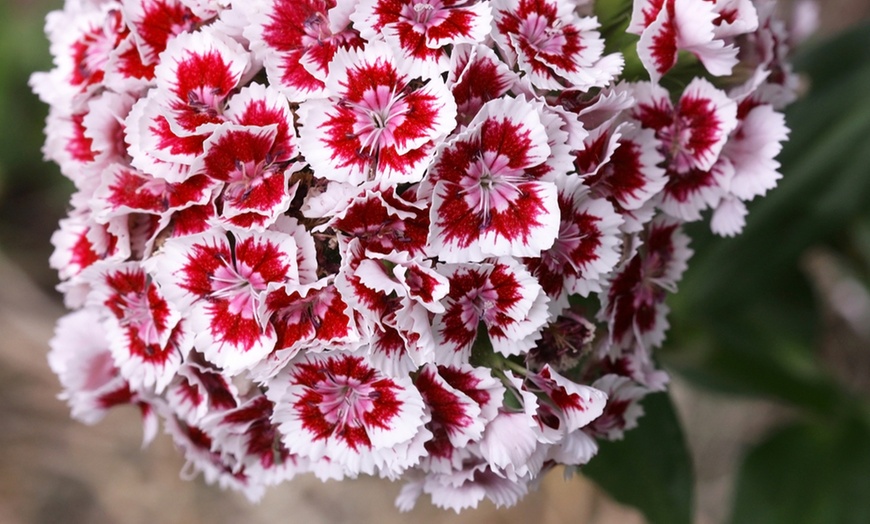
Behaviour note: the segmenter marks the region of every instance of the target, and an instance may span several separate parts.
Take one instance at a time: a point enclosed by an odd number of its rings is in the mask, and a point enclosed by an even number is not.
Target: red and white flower
[[[133,405],[138,407],[142,414],[144,426],[143,444],[147,444],[156,436],[158,420],[154,405],[155,397],[138,394],[120,374],[112,356],[107,335],[100,326],[100,315],[95,309],[87,308],[69,314],[61,318],[50,342],[51,350],[48,355],[48,362],[53,372],[57,374],[64,389],[59,397],[69,403],[73,417],[87,424],[94,424],[101,420],[110,408],[120,405]]]
[[[527,75],[535,87],[544,90],[560,90],[566,87],[587,91],[594,87],[605,87],[622,71],[623,60],[620,54],[602,57],[605,42],[596,30],[599,25],[597,19],[590,17],[580,18],[575,13],[573,4],[564,0],[494,0],[493,7],[495,26],[493,36],[501,51]]]
[[[704,79],[695,79],[686,88],[676,105],[671,104],[667,91],[663,87],[643,82],[632,87],[638,104],[631,113],[644,128],[654,130],[659,141],[659,149],[665,157],[665,162],[668,179],[662,192],[660,207],[670,215],[688,221],[700,219],[700,211],[717,205],[733,173],[733,167],[727,162],[719,161],[722,150],[730,134],[737,125],[737,103]]]
[[[447,71],[449,62],[447,47],[462,44],[476,44],[484,41],[490,31],[492,16],[489,1],[477,0],[469,2],[449,0],[360,0],[351,18],[362,37],[370,41],[382,36],[403,60],[409,63],[414,76],[433,77]]]
[[[678,282],[687,266],[687,262],[692,253],[688,246],[689,240],[675,220],[657,219],[648,225],[641,246],[634,256],[619,268],[610,281],[602,296],[602,307],[599,316],[607,322],[609,330],[609,351],[618,357],[620,350],[638,346],[646,355],[654,347],[659,346],[663,341],[667,323],[666,317],[667,307],[663,302],[667,291],[674,292]]]
[[[479,261],[489,256],[537,256],[552,245],[558,232],[557,191],[554,183],[540,178],[539,173],[551,153],[547,132],[536,105],[521,98],[502,98],[487,103],[468,127],[440,148],[430,172],[430,182],[435,184],[432,192],[431,227],[430,243],[432,251],[442,260],[449,262]]]
[[[252,366],[273,350],[276,335],[271,326],[262,321],[258,308],[269,283],[284,283],[297,281],[296,243],[291,236],[268,231],[254,234],[237,232],[230,234],[218,229],[194,236],[170,239],[163,246],[161,252],[148,261],[149,271],[162,288],[165,294],[190,320],[190,328],[195,334],[194,346],[210,361],[232,375]]]
[[[723,41],[723,37],[753,30],[751,13],[745,7],[739,15],[724,4],[733,3],[726,0],[635,0],[631,21],[626,31],[640,35],[638,55],[655,83],[676,64],[678,51],[687,51],[695,55],[703,64],[709,73],[715,76],[729,75],[737,62],[738,48]]]
[[[558,235],[552,247],[541,253],[540,258],[526,258],[525,263],[550,298],[551,311],[557,312],[568,306],[568,296],[576,294],[588,296],[590,292],[600,292],[600,278],[610,272],[619,260],[621,240],[619,229],[622,219],[607,200],[591,198],[588,190],[579,177],[564,178],[558,182],[559,192],[560,226]]]
[[[205,362],[198,353],[191,353],[186,360],[179,368],[175,380],[167,389],[166,397],[168,406],[176,416],[191,425],[199,424],[206,416],[234,409],[240,404],[240,399],[238,389],[227,376],[223,375],[221,371]]]
[[[485,329],[494,350],[508,356],[527,352],[539,336],[541,327],[548,321],[547,298],[537,281],[530,273],[511,258],[502,258],[478,264],[443,265],[441,270],[450,280],[450,289],[443,301],[445,312],[435,317],[433,324],[437,346],[436,363],[457,366],[468,363],[481,323]]]
[[[788,133],[781,109],[796,96],[798,81],[786,59],[788,33],[762,0],[635,0],[629,30],[640,35],[636,51],[652,82],[620,81],[624,60],[617,47],[634,57],[635,38],[620,39],[618,19],[601,30],[591,1],[552,0],[66,0],[65,8],[47,18],[54,68],[30,78],[34,89],[49,106],[44,153],[75,186],[68,215],[52,238],[51,266],[58,271],[66,305],[76,311],[60,319],[49,357],[75,418],[94,424],[113,406],[134,405],[142,411],[147,442],[162,422],[188,461],[182,473],[237,490],[256,501],[272,486],[307,471],[324,481],[366,474],[409,481],[396,503],[407,510],[426,492],[438,506],[461,510],[487,498],[497,505],[512,505],[551,468],[583,465],[597,453],[599,439],[616,439],[638,422],[641,398],[668,385],[651,352],[666,336],[666,294],[674,292],[691,253],[681,225],[711,210],[710,226],[716,234],[735,235],[744,225],[748,201],[772,189],[780,175],[776,158]],[[711,76],[748,72],[715,83],[691,76],[693,58],[671,72],[681,50],[695,55]]]
[[[368,43],[362,50],[339,50],[331,62],[326,83],[329,99],[309,99],[299,107],[301,126],[310,130],[300,138],[300,149],[318,177],[357,184],[373,180],[383,185],[420,181],[434,152],[435,142],[449,133],[455,125],[456,105],[441,78],[436,77],[421,86],[411,82],[414,77],[386,44],[376,41]]]
[[[174,377],[192,345],[190,334],[181,320],[180,313],[166,301],[155,284],[137,263],[128,263],[112,267],[102,272],[94,284],[90,302],[95,306],[104,308],[107,313],[105,326],[110,347],[121,374],[135,390],[154,390],[159,394]]]
[[[250,484],[270,486],[291,479],[297,474],[307,471],[307,462],[291,454],[282,441],[282,437],[272,419],[274,406],[264,394],[259,394],[238,407],[218,414],[203,422],[204,430],[211,436],[213,443],[212,450],[220,452],[223,461],[232,468],[233,474],[243,473]]]
[[[290,364],[271,381],[267,395],[275,404],[274,419],[284,437],[283,442],[292,453],[317,462],[325,458],[342,467],[345,475],[352,476],[362,473],[396,474],[417,463],[424,452],[422,444],[414,441],[424,431],[425,418],[422,398],[408,378],[392,378],[384,376],[366,363],[363,357],[352,353],[309,354]]]
[[[160,162],[190,166],[203,151],[203,144],[210,133],[226,119],[224,113],[228,99],[232,92],[250,78],[251,59],[241,45],[213,30],[203,29],[194,33],[184,33],[169,42],[155,71],[156,88],[149,91],[147,96],[136,103],[127,120],[127,140],[132,146],[133,165],[144,171],[178,182],[186,178],[186,171],[170,166],[161,169]]]
[[[240,8],[248,16],[249,24],[244,31],[244,35],[251,43],[251,48],[255,55],[263,61],[270,83],[284,93],[291,102],[298,102],[323,96],[330,63],[338,49],[361,48],[364,42],[355,31],[349,28],[349,20],[342,21],[336,1],[328,0],[281,0],[277,1],[255,0],[240,3]]]
[[[487,102],[500,98],[521,80],[519,76],[500,60],[491,48],[484,45],[458,45],[453,50],[447,82],[457,104],[457,118],[461,124],[467,124]]]

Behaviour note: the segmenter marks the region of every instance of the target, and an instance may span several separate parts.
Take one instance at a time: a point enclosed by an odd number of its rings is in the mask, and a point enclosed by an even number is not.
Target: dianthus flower
[[[582,466],[594,457],[600,439],[617,439],[641,422],[642,398],[668,384],[654,357],[668,329],[666,296],[675,291],[692,252],[682,223],[710,218],[713,232],[734,236],[744,227],[747,201],[767,193],[780,177],[776,158],[788,133],[781,110],[795,95],[796,79],[785,60],[784,28],[758,0],[623,0],[630,39],[598,21],[591,2],[536,0],[70,0],[46,22],[55,68],[32,76],[33,88],[50,107],[44,152],[75,185],[69,212],[54,235],[52,259],[70,313],[59,321],[48,359],[76,419],[95,424],[112,406],[132,405],[141,410],[148,442],[162,425],[187,459],[185,470],[256,500],[270,487],[307,472],[326,480],[376,475],[405,482],[396,504],[406,510],[424,493],[437,505],[459,511],[487,498],[498,505],[513,505],[550,468]],[[706,70],[706,76],[662,83],[680,59]]]

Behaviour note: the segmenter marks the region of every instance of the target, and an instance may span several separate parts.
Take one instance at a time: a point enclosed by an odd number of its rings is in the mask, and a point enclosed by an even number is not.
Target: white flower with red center
[[[103,93],[91,99],[88,104],[88,111],[82,120],[85,137],[90,140],[90,145],[95,157],[94,162],[101,166],[119,162],[128,162],[127,146],[124,141],[124,122],[136,100],[135,96],[125,93],[120,94],[109,91]]]
[[[235,385],[217,369],[205,363],[199,354],[191,353],[186,360],[179,368],[174,382],[167,387],[166,398],[168,406],[174,414],[190,424],[198,424],[208,415],[234,409],[240,404],[239,393]]]
[[[114,217],[125,216],[131,213],[145,213],[161,216],[167,216],[179,210],[207,203],[213,198],[215,183],[206,176],[193,176],[182,182],[171,183],[164,179],[151,176],[136,169],[122,164],[115,164],[103,170],[102,183],[95,193],[95,204],[96,218],[102,221],[107,221]]]
[[[360,261],[354,275],[359,284],[381,295],[380,304],[385,304],[385,310],[379,315],[373,311],[369,317],[376,327],[372,340],[372,353],[370,357],[372,364],[390,375],[410,373],[423,364],[433,361],[435,349],[431,328],[431,316],[435,313],[444,313],[444,308],[440,302],[448,290],[448,283],[446,278],[420,261],[409,257],[406,253],[398,252],[388,255],[369,253],[370,259]]]
[[[365,250],[385,254],[395,251],[404,251],[413,256],[423,255],[426,247],[429,230],[429,221],[428,210],[422,203],[405,200],[404,195],[396,195],[392,187],[384,191],[369,190],[353,199],[351,203],[336,214],[330,224],[336,230],[353,238],[358,238]]]
[[[107,309],[106,328],[111,350],[122,376],[137,390],[154,390],[159,394],[172,380],[191,346],[189,334],[183,324],[179,313],[165,300],[155,284],[137,263],[125,263],[102,272],[94,284],[90,304]]]
[[[599,25],[597,19],[591,17],[581,18],[574,13],[574,3],[563,0],[495,0],[492,5],[495,20],[493,36],[501,51],[527,75],[535,87],[542,90],[561,90],[567,87],[587,91],[594,87],[605,87],[622,71],[623,60],[620,54],[603,57],[604,41],[596,30]]]
[[[335,1],[329,0],[284,0],[272,1],[259,0],[241,3],[240,8],[249,16],[250,22],[243,34],[250,40],[252,52],[263,61],[270,83],[281,91],[294,103],[323,96],[329,65],[338,49],[362,48],[364,42],[355,31],[349,28],[349,20],[342,21]]]
[[[737,103],[704,79],[695,79],[686,87],[676,105],[671,103],[669,93],[660,86],[648,83],[641,83],[630,86],[637,102],[630,114],[645,128],[654,130],[660,142],[660,148],[665,155],[668,168],[679,174],[693,169],[708,170],[715,164],[730,133],[737,125],[736,113]]]
[[[540,335],[540,329],[548,321],[547,298],[537,281],[521,266],[511,258],[502,258],[479,264],[460,264],[443,266],[438,269],[450,280],[450,289],[443,301],[445,312],[435,317],[433,324],[437,346],[436,363],[457,366],[467,363],[479,331],[478,327],[482,323],[494,350],[506,355],[516,355],[528,351]]]
[[[369,42],[363,49],[350,51],[339,50],[330,65],[326,86],[329,99],[310,99],[301,104],[299,111],[302,127],[310,130],[302,135],[299,146],[306,160],[310,163],[315,175],[326,179],[357,184],[372,180],[384,185],[420,181],[434,153],[435,142],[448,134],[455,127],[456,105],[441,78],[435,77],[420,86],[385,43]]]
[[[422,445],[413,445],[417,436],[426,431],[423,400],[408,378],[386,377],[367,364],[363,357],[353,353],[309,354],[289,365],[269,383],[267,395],[276,405],[273,418],[284,437],[284,443],[293,454],[316,461],[326,458],[343,468],[345,475],[354,476],[360,473],[396,474],[418,463],[424,451]]]
[[[449,262],[479,261],[489,256],[537,256],[552,245],[558,232],[559,222],[556,188],[555,183],[539,179],[536,171],[544,165],[551,153],[547,132],[536,105],[523,99],[502,98],[486,104],[471,124],[440,148],[429,174],[433,186],[430,242],[432,251],[442,260]]]
[[[422,395],[431,419],[427,426],[434,436],[426,444],[427,455],[420,466],[424,471],[447,473],[460,469],[463,460],[469,456],[467,445],[480,439],[484,426],[496,416],[501,405],[505,390],[500,381],[494,378],[487,368],[477,368],[467,365],[456,367],[436,366],[429,364],[422,369],[415,381],[415,385]]]
[[[458,450],[463,448],[470,442],[480,440],[486,421],[480,415],[480,408],[474,400],[448,384],[438,373],[438,368],[430,364],[421,370],[415,381],[415,385],[420,392],[431,418],[427,426],[433,434],[433,439],[426,442],[428,469],[447,470],[455,469],[460,466]],[[448,463],[447,467],[438,468],[437,463],[442,460]]]
[[[301,285],[293,284],[271,285],[261,304],[261,313],[264,317],[268,315],[268,320],[276,334],[276,341],[273,352],[256,365],[252,371],[253,376],[258,380],[265,380],[275,375],[301,351],[315,352],[346,347],[354,350],[360,339],[353,316],[353,312],[343,299],[330,279],[322,279],[314,283]]]
[[[462,44],[475,44],[484,41],[490,31],[492,16],[489,1],[432,0],[360,0],[351,18],[362,37],[370,41],[382,35],[401,58],[410,63],[414,76],[433,77],[447,71],[449,62],[446,46]]]
[[[610,352],[617,356],[621,350],[637,346],[646,353],[663,342],[667,323],[666,319],[667,307],[664,303],[665,293],[676,291],[676,285],[686,268],[688,260],[692,253],[688,246],[690,240],[682,231],[678,222],[666,219],[657,219],[648,225],[641,249],[616,272],[602,295],[602,307],[599,316],[608,323]]]
[[[65,10],[50,13],[46,20],[46,31],[50,40],[55,67],[50,73],[36,73],[31,80],[33,89],[45,103],[68,110],[78,109],[101,87],[112,50],[124,37],[127,31],[120,8],[120,4],[114,1],[107,1],[96,5],[66,6]]]
[[[558,426],[559,431],[566,435],[586,426],[595,420],[603,413],[607,400],[607,395],[602,391],[593,387],[578,384],[559,374],[547,364],[540,371],[527,377],[527,387],[543,395],[543,399],[538,401],[548,403],[555,411],[561,422]]]
[[[53,372],[57,374],[64,389],[59,397],[69,403],[73,417],[87,424],[94,424],[100,421],[111,407],[129,404],[137,406],[142,413],[144,426],[143,442],[147,444],[156,434],[158,426],[157,415],[154,410],[154,398],[131,389],[130,384],[121,376],[112,356],[107,335],[101,327],[99,312],[91,307],[68,314],[61,318],[57,325],[54,337],[50,341],[51,350],[48,355],[48,362]]]
[[[487,102],[502,97],[520,80],[519,76],[500,60],[491,48],[484,45],[460,45],[455,47],[452,53],[447,82],[457,104],[457,118],[461,124],[467,124]]]
[[[149,272],[161,286],[166,297],[190,319],[190,330],[196,334],[194,345],[210,361],[231,375],[237,374],[257,363],[273,349],[276,336],[270,325],[262,321],[259,309],[263,294],[270,283],[283,283],[297,281],[296,243],[292,236],[269,231],[254,234],[237,232],[229,234],[222,230],[216,229],[194,236],[170,239],[163,246],[160,252],[146,262]]]
[[[574,161],[577,172],[582,176],[584,184],[588,186],[593,196],[607,198],[617,210],[638,210],[660,192],[667,181],[664,170],[660,165],[665,159],[659,151],[659,144],[653,130],[638,128],[627,123],[623,123],[614,127],[602,126],[592,131],[584,142],[584,149],[575,153]]]
[[[129,245],[124,245],[118,238],[107,231],[105,225],[98,224],[88,217],[72,213],[69,217],[61,220],[59,229],[51,236],[51,243],[55,248],[49,260],[49,266],[58,271],[62,280],[66,281],[80,275],[82,271],[100,261],[113,262],[121,262],[129,256]]]
[[[247,52],[236,42],[213,30],[204,28],[194,33],[184,33],[169,42],[155,71],[156,87],[137,103],[127,120],[127,140],[133,148],[133,165],[142,170],[177,182],[183,174],[170,175],[156,165],[160,161],[190,166],[202,152],[204,140],[226,119],[224,115],[228,98],[234,90],[249,79],[251,60]]]
[[[231,466],[233,472],[243,472],[251,484],[272,485],[291,479],[297,474],[307,471],[307,463],[290,453],[282,441],[282,437],[272,419],[274,405],[262,394],[258,394],[236,408],[219,414],[203,422],[204,429],[212,438],[214,444],[212,449],[220,452],[223,461]]]
[[[595,435],[611,440],[622,440],[625,431],[637,427],[638,419],[645,413],[639,401],[650,391],[627,377],[612,373],[609,373],[596,380],[591,386],[607,394],[607,401],[603,413],[587,426],[587,431]]]
[[[46,142],[42,152],[47,159],[56,162],[65,176],[74,182],[79,189],[83,189],[90,185],[95,176],[91,167],[96,157],[92,139],[87,136],[84,124],[85,113],[68,115],[57,110],[51,110],[46,123]]]
[[[679,51],[688,51],[698,58],[710,74],[717,76],[729,75],[738,61],[737,55],[738,49],[733,44],[728,44],[720,37],[732,32],[725,30],[717,31],[724,21],[722,13],[716,12],[718,0],[634,0],[633,14],[627,31],[640,35],[638,46],[638,55],[655,83],[676,64]],[[747,25],[738,29],[735,25],[734,30],[750,30]]]
[[[215,129],[213,133],[205,142],[203,156],[191,168],[192,175],[202,174],[223,185],[220,195],[222,206],[221,218],[226,220],[227,226],[237,225],[255,230],[264,230],[275,221],[288,208],[295,192],[287,188],[290,176],[299,167],[291,165],[285,152],[277,147],[278,130],[276,126],[242,126],[235,124],[222,124]]]
[[[676,105],[671,104],[667,90],[654,84],[642,83],[631,86],[638,102],[631,114],[644,128],[654,130],[659,141],[659,149],[665,157],[665,165],[668,179],[662,192],[660,207],[669,214],[687,221],[698,220],[702,210],[717,205],[733,173],[733,168],[728,161],[720,161],[721,152],[730,134],[737,125],[737,103],[704,79],[695,79],[686,88]]]
[[[612,270],[619,260],[620,255],[621,237],[619,229],[623,218],[613,210],[612,204],[603,199],[590,198],[588,190],[578,176],[562,180],[559,184],[559,206],[561,216],[559,234],[551,248],[541,253],[540,258],[528,258],[523,261],[539,282],[550,298],[551,311],[557,312],[567,307],[568,296],[576,294],[588,296],[590,292],[600,292],[600,278]]]
[[[159,60],[159,55],[166,49],[168,42],[176,36],[182,33],[192,32],[203,21],[197,16],[180,0],[122,0],[125,21],[136,41],[135,48],[141,56],[143,64],[156,64]]]

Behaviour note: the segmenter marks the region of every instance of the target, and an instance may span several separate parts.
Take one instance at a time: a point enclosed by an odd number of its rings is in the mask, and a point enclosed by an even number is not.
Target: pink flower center
[[[140,338],[146,346],[158,344],[159,340],[158,328],[152,313],[152,307],[145,293],[138,293],[132,292],[125,294],[124,299],[126,305],[123,319],[121,319],[121,324],[135,329],[138,333]]]
[[[245,161],[236,160],[235,169],[229,173],[224,192],[226,198],[237,201],[241,200],[256,187],[262,185],[264,175],[275,166],[266,163],[270,160],[267,158],[265,162]]]
[[[323,397],[319,407],[327,423],[335,425],[337,434],[343,433],[345,428],[363,426],[365,422],[364,418],[365,414],[373,410],[374,404],[380,396],[377,390],[370,385],[352,377],[334,375],[330,373],[325,381],[315,386],[314,390]]]
[[[220,88],[216,87],[201,86],[189,91],[187,95],[187,104],[194,112],[216,116],[220,113],[219,109],[223,99],[220,95]]]
[[[467,326],[477,326],[480,320],[484,320],[488,324],[495,324],[497,320],[496,316],[500,311],[497,309],[498,293],[488,281],[484,286],[476,289],[472,289],[459,300],[459,304],[461,308],[461,316],[463,323]]]
[[[442,2],[438,0],[420,0],[409,4],[405,4],[402,8],[401,17],[410,21],[414,29],[420,33],[425,33],[428,28],[438,25],[447,18]]]
[[[332,36],[327,18],[323,13],[315,12],[310,15],[304,22],[303,27],[305,34],[302,38],[302,42],[303,47],[312,47],[330,39]]]
[[[529,14],[528,18],[524,19],[521,23],[519,29],[519,33],[528,43],[533,48],[538,52],[550,54],[559,54],[566,43],[565,38],[560,29],[561,22],[557,21],[553,24],[549,18],[535,14]]]
[[[491,211],[504,212],[522,192],[516,185],[524,181],[522,170],[510,167],[508,157],[494,152],[484,151],[469,165],[467,175],[460,180],[460,184],[463,188],[462,192],[470,208],[476,208],[478,214],[482,217],[483,223],[487,225]]]
[[[402,95],[397,95],[394,87],[380,85],[372,89],[367,90],[359,103],[344,102],[356,111],[356,121],[353,127],[354,132],[359,138],[362,149],[368,149],[372,155],[382,148],[394,145],[396,141],[393,132],[405,122],[405,116],[409,111],[409,106]]]
[[[230,313],[242,315],[247,318],[253,318],[255,310],[255,299],[259,292],[266,288],[266,283],[262,276],[243,263],[238,263],[238,269],[228,266],[222,266],[216,270],[211,278],[212,286],[211,297],[228,301]]]

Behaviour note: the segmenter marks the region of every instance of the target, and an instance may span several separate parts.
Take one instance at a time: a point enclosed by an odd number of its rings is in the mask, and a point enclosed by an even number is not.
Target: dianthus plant
[[[499,505],[513,505],[545,471],[561,465],[576,469],[594,457],[599,439],[617,439],[638,423],[645,394],[665,389],[668,379],[652,354],[665,341],[668,293],[674,292],[691,254],[682,223],[708,219],[714,232],[728,236],[741,232],[749,201],[773,188],[780,177],[776,157],[788,133],[780,110],[795,97],[796,79],[785,61],[787,34],[763,0],[370,0],[68,0],[46,20],[55,67],[32,77],[32,87],[50,107],[44,152],[75,185],[68,214],[51,240],[68,314],[59,321],[49,357],[75,418],[94,424],[112,407],[131,404],[141,410],[147,443],[161,426],[174,440],[193,471],[257,500],[266,488],[307,472],[325,480],[375,475],[404,482],[396,504],[406,510],[424,493],[438,506],[460,510],[487,498]],[[614,15],[603,27],[595,13],[605,3]]]

